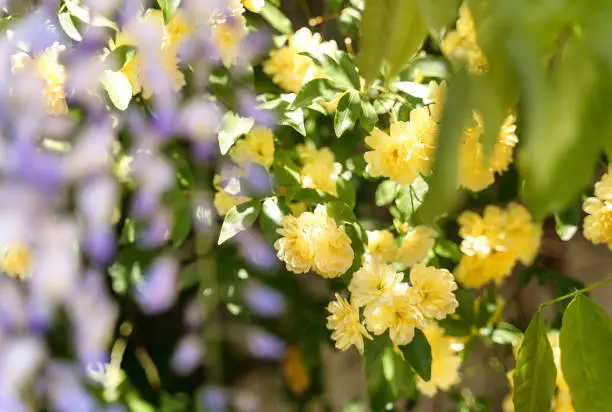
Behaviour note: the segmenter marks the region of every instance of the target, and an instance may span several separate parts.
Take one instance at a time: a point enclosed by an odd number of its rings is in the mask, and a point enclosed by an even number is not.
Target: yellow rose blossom
[[[362,267],[354,273],[348,288],[351,293],[351,300],[354,305],[361,307],[377,301],[383,304],[390,304],[394,288],[403,280],[403,274],[397,271],[390,265],[374,259],[366,259]]]
[[[407,295],[411,303],[416,306],[423,316],[427,318],[440,320],[455,312],[458,303],[453,292],[458,288],[451,273],[444,269],[438,269],[434,267],[428,267],[422,264],[418,264],[413,267],[410,273],[410,280],[411,286],[408,290]]]
[[[390,304],[384,304],[381,302],[376,302],[367,306],[364,311],[364,316],[367,329],[376,335],[380,335],[388,330],[390,338],[393,344],[397,346],[406,344],[412,341],[414,334],[414,329],[423,325],[423,317],[416,307],[410,303],[406,295],[407,293],[408,285],[404,283],[398,284],[394,288]]]
[[[396,247],[393,234],[388,230],[377,230],[375,231],[367,231],[367,237],[368,241],[367,250],[367,254],[375,259],[385,262],[389,262],[395,259],[397,251],[397,247]]]
[[[367,170],[374,177],[384,176],[404,184],[411,184],[418,175],[428,175],[434,150],[437,130],[437,125],[432,119],[426,106],[411,110],[409,122],[396,122],[391,125],[389,135],[377,128],[373,130],[371,135],[366,137],[365,141],[373,150],[366,152],[363,157],[367,163]]]
[[[68,107],[65,99],[66,95],[65,89],[65,85],[67,77],[64,66],[59,61],[59,54],[65,50],[65,46],[55,43],[34,58],[24,53],[19,53],[12,58],[12,68],[17,72],[25,70],[33,70],[36,76],[43,80],[46,84],[43,92],[45,109],[47,113],[53,116],[58,116],[68,114]]]
[[[336,348],[343,351],[354,345],[362,355],[364,348],[363,336],[371,338],[367,331],[360,321],[358,308],[350,303],[344,298],[336,293],[336,300],[329,303],[327,309],[330,314],[327,318],[327,328],[333,331],[331,336],[335,343]]]
[[[265,0],[242,0],[242,4],[250,11],[255,13],[259,13],[265,5]]]
[[[263,62],[263,69],[266,74],[272,77],[273,82],[289,92],[297,93],[302,87],[307,82],[322,75],[310,57],[299,54],[304,52],[308,52],[316,56],[324,53],[329,55],[334,53],[337,47],[334,41],[322,42],[321,36],[317,33],[313,34],[308,28],[301,28],[292,35],[288,40],[287,44],[277,49],[271,51],[268,59]]]
[[[418,377],[417,380],[417,386],[420,392],[427,396],[431,397],[439,391],[446,391],[459,382],[461,378],[459,371],[462,363],[462,359],[453,349],[454,340],[444,335],[444,331],[440,326],[433,322],[428,322],[423,329],[425,335],[431,347],[432,356],[431,379],[427,382]]]
[[[494,147],[493,152],[488,160],[485,157],[484,149],[481,140],[484,130],[481,118],[475,114],[473,120],[473,124],[464,130],[460,151],[459,181],[461,186],[473,191],[479,191],[484,189],[494,182],[495,173],[501,173],[506,171],[511,162],[514,148],[518,141],[515,132],[514,117],[510,116],[506,119],[500,130],[499,135]]]
[[[233,195],[223,190],[215,192],[214,201],[214,205],[216,209],[219,216],[223,216],[233,207],[242,203],[246,202],[251,199],[245,196]]]
[[[585,200],[583,204],[583,209],[587,214],[584,220],[583,229],[584,236],[590,241],[595,244],[606,244],[611,251],[612,249],[612,164],[608,170],[595,185],[595,197],[590,197]]]
[[[446,83],[444,82],[438,83],[431,81],[428,86],[430,90],[432,103],[427,106],[431,115],[432,121],[439,123],[442,118],[442,112],[445,101],[446,95]]]
[[[441,44],[441,48],[444,54],[448,57],[466,62],[470,71],[474,73],[480,73],[486,70],[488,66],[487,60],[477,43],[477,38],[475,26],[471,13],[465,1],[459,10],[459,16],[455,30],[448,33],[444,38]]]
[[[482,217],[471,211],[464,212],[458,217],[459,233],[463,240],[460,246],[462,257],[460,262],[455,271],[455,275],[460,282],[466,286],[475,288],[480,287],[492,281],[500,283],[510,274],[515,264],[519,260],[526,264],[530,264],[538,251],[541,232],[541,228],[534,224],[527,210],[519,204],[511,203],[505,210],[495,206],[486,206]]]
[[[251,163],[256,163],[267,168],[271,166],[274,159],[274,137],[271,130],[261,127],[256,126],[242,139],[238,140],[230,152],[231,158],[237,163],[241,165],[247,165]]]
[[[15,242],[8,247],[5,252],[0,261],[0,267],[3,272],[12,277],[24,278],[28,277],[32,258],[30,248],[25,244],[21,242]]]
[[[411,266],[423,260],[427,257],[429,251],[433,248],[435,240],[434,238],[435,232],[432,228],[425,226],[419,226],[415,227],[409,227],[401,241],[400,245],[397,251],[397,261],[398,261],[407,266]]]
[[[229,68],[236,62],[239,52],[239,48],[247,33],[246,20],[242,14],[236,14],[220,22],[213,25],[212,30],[212,36],[219,49],[221,55],[221,59],[225,67]]]
[[[311,269],[322,276],[327,278],[338,277],[347,271],[353,263],[354,253],[351,247],[351,240],[336,224],[334,220],[327,216],[326,206],[318,205],[313,213],[305,212],[296,218],[292,216],[285,216],[281,222],[282,228],[278,230],[282,237],[275,242],[275,246],[279,259],[285,262],[288,270],[297,273],[304,273]]]
[[[302,183],[302,187],[322,190],[335,196],[337,195],[337,182],[342,168],[340,164],[335,162],[335,158],[330,149],[326,147],[319,149],[310,141],[303,145],[298,145],[296,148],[303,166],[301,171]]]

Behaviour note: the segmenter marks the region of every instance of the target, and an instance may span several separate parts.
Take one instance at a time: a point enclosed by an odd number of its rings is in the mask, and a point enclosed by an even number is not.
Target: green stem
[[[571,298],[580,293],[585,293],[604,285],[612,282],[612,278],[609,278],[579,290],[570,293],[565,295],[541,304],[539,308],[543,308],[567,299]]]

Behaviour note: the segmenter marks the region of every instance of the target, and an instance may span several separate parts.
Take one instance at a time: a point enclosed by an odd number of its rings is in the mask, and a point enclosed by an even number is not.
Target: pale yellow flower
[[[33,70],[34,74],[46,83],[45,87],[43,90],[45,109],[47,113],[53,116],[58,116],[68,114],[68,107],[65,99],[66,95],[65,88],[67,77],[65,68],[59,61],[59,54],[65,50],[65,46],[55,42],[52,46],[46,49],[38,56],[32,57],[24,53],[19,53],[13,57],[12,62],[13,71],[20,72],[26,70]]]
[[[447,89],[445,81],[438,84],[432,80],[429,84],[429,88],[431,92],[431,97],[432,103],[427,106],[429,110],[431,115],[432,121],[439,123],[442,119],[442,112],[444,105],[446,97]]]
[[[583,210],[589,215],[584,218],[583,231],[584,236],[594,244],[607,244],[608,248],[612,251],[612,166],[609,166],[608,170],[595,185],[595,197],[588,198],[584,201]]]
[[[487,60],[477,43],[477,39],[474,21],[466,2],[465,1],[459,10],[459,16],[455,30],[448,33],[444,38],[441,45],[443,53],[448,57],[466,62],[470,71],[474,73],[480,73],[486,70],[488,66]]]
[[[351,293],[351,300],[354,305],[361,307],[377,301],[383,304],[391,304],[393,292],[395,288],[403,279],[403,274],[397,271],[390,265],[378,260],[372,259],[366,259],[362,267],[354,273],[348,288]]]
[[[368,241],[367,250],[368,255],[383,262],[389,262],[395,259],[397,251],[397,247],[396,247],[393,234],[388,230],[378,230],[374,231],[367,231],[367,237]]]
[[[530,265],[533,261],[539,249],[542,232],[542,228],[534,223],[531,216],[525,207],[517,203],[510,203],[507,208],[506,238],[508,242],[508,248],[524,265]]]
[[[460,161],[459,178],[460,186],[467,188],[473,191],[480,191],[491,185],[494,181],[495,173],[501,173],[507,170],[512,160],[513,151],[518,139],[515,133],[514,117],[510,116],[506,119],[500,130],[500,132],[492,153],[489,159],[485,159],[484,149],[481,140],[484,130],[483,124],[479,115],[475,114],[473,120],[473,124],[464,130],[460,151]]]
[[[447,391],[454,385],[460,382],[461,377],[459,371],[462,363],[462,359],[453,349],[454,340],[444,335],[444,331],[440,326],[433,322],[428,322],[423,329],[423,330],[428,341],[431,347],[432,355],[431,379],[427,382],[418,377],[417,380],[417,386],[420,392],[427,396],[431,397],[439,391]]]
[[[265,5],[265,0],[242,0],[243,5],[250,11],[258,14]]]
[[[573,407],[571,400],[571,396],[569,390],[563,390],[559,389],[553,400],[553,407],[552,412],[574,412],[575,410]]]
[[[340,295],[336,294],[336,300],[329,303],[327,310],[331,313],[327,318],[327,328],[333,331],[331,336],[335,342],[335,347],[343,351],[354,345],[362,355],[363,354],[364,346],[363,336],[370,337],[367,331],[360,321],[359,314],[359,310],[356,306],[352,305]]]
[[[364,313],[365,321],[367,329],[376,335],[380,335],[388,330],[391,341],[397,346],[406,344],[412,341],[414,334],[414,329],[423,325],[423,317],[416,307],[410,303],[406,293],[408,286],[407,284],[398,284],[394,289],[391,304],[385,304],[379,301],[366,306]]]
[[[470,288],[479,288],[493,281],[498,284],[502,283],[505,278],[510,275],[515,264],[515,259],[513,255],[507,252],[494,252],[488,255],[480,257],[475,255],[474,256],[462,255],[461,259],[458,265],[454,270],[454,274],[457,280],[464,286]]]
[[[279,259],[285,262],[288,270],[297,273],[304,273],[311,269],[322,276],[327,278],[338,277],[347,271],[353,263],[354,253],[351,247],[351,240],[336,224],[334,220],[327,216],[326,206],[318,205],[313,213],[307,212],[302,213],[298,218],[286,215],[281,222],[283,228],[278,230],[282,237],[275,242],[275,246]]]
[[[342,169],[341,165],[335,161],[335,157],[329,148],[326,147],[318,149],[310,140],[306,144],[297,146],[296,149],[303,165],[301,171],[302,187],[318,189],[326,192],[335,196],[337,195],[337,182]]]
[[[215,192],[214,201],[214,205],[216,209],[219,216],[224,216],[233,207],[242,203],[246,202],[251,199],[245,196],[233,195],[223,190]]]
[[[435,146],[437,130],[437,123],[433,121],[426,106],[411,110],[409,122],[396,122],[391,125],[389,135],[377,128],[373,130],[371,135],[366,137],[365,141],[373,150],[365,153],[364,158],[368,164],[367,169],[372,176],[377,177],[381,176],[388,177],[400,183],[411,184],[419,174],[425,176],[429,174]]]
[[[219,22],[213,25],[212,30],[212,36],[219,49],[221,55],[221,59],[224,65],[229,68],[236,62],[240,49],[242,43],[247,34],[246,20],[242,14],[236,14],[229,17],[222,22]]]
[[[268,168],[272,165],[274,158],[274,137],[271,130],[256,125],[244,138],[237,141],[235,145],[230,151],[231,158],[237,163],[241,165],[247,165],[251,163],[256,163]]]
[[[309,81],[323,76],[312,60],[312,59],[299,53],[307,52],[318,57],[322,53],[330,55],[334,53],[337,49],[336,43],[332,41],[323,43],[320,34],[311,32],[308,28],[301,28],[290,37],[286,45],[271,51],[268,59],[263,62],[263,69],[266,74],[272,77],[273,81],[285,90],[295,93],[299,92],[303,85]]]
[[[32,257],[30,248],[25,243],[17,242],[10,245],[6,250],[0,261],[0,268],[3,272],[12,277],[25,278],[29,275],[29,271],[31,266]]]
[[[407,295],[411,303],[422,313],[424,317],[440,320],[455,312],[458,303],[453,292],[458,288],[451,273],[444,269],[438,269],[434,267],[428,267],[422,264],[417,264],[412,269],[410,273],[410,280],[411,286],[408,290]]]
[[[397,252],[397,261],[398,261],[407,266],[412,266],[416,263],[420,262],[426,258],[430,250],[434,247],[435,238],[434,240],[435,232],[432,228],[425,226],[418,226],[416,227],[409,227],[401,241],[400,245]]]

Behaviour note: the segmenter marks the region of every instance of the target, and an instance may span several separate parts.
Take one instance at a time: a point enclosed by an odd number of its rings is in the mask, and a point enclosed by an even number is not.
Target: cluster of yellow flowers
[[[44,99],[45,109],[48,114],[55,116],[64,115],[68,113],[68,107],[66,101],[65,85],[67,76],[64,66],[59,61],[59,55],[66,47],[58,43],[54,43],[53,45],[34,57],[22,52],[16,54],[12,59],[12,67],[15,72],[22,72],[26,70],[33,70],[34,74],[45,82],[44,95]]]
[[[335,162],[335,158],[333,153],[330,149],[326,147],[318,149],[312,141],[308,141],[302,145],[297,145],[296,149],[302,164],[301,176],[302,180],[302,186],[305,188],[312,188],[321,190],[333,195],[337,195],[337,183],[339,175],[342,169],[341,164]]]
[[[274,136],[271,130],[259,126],[255,126],[247,133],[245,137],[237,141],[229,153],[230,157],[239,167],[235,172],[242,176],[246,167],[252,164],[258,164],[268,169],[272,164],[274,157],[275,148],[274,143]],[[249,197],[239,195],[239,185],[234,185],[230,183],[224,186],[222,185],[220,176],[216,175],[213,181],[215,187],[217,191],[214,198],[214,204],[219,216],[224,216],[232,207],[250,200]]]
[[[433,248],[435,231],[431,228],[426,226],[417,226],[415,227],[408,227],[405,233],[400,240],[399,246],[397,246],[394,236],[390,230],[384,230],[368,231],[367,234],[368,241],[367,254],[373,258],[386,263],[396,261],[408,267],[422,261],[426,258],[429,251]]]
[[[263,62],[263,69],[266,74],[272,77],[272,80],[282,88],[290,92],[297,93],[305,83],[316,78],[323,76],[310,57],[300,54],[306,52],[314,56],[319,56],[322,54],[333,55],[337,50],[337,44],[333,41],[323,42],[320,34],[311,32],[308,28],[301,28],[294,33],[288,40],[286,45],[270,52],[269,58]]]
[[[458,280],[467,287],[478,288],[492,281],[500,283],[510,274],[516,262],[520,261],[526,265],[531,264],[539,248],[541,233],[541,227],[535,224],[526,208],[516,203],[510,203],[506,209],[490,205],[485,208],[482,216],[470,211],[465,211],[459,216],[458,221],[460,228],[459,233],[463,240],[460,246],[462,254],[461,261],[455,270],[455,274]]]
[[[326,278],[335,278],[345,273],[351,267],[354,257],[354,253],[351,247],[351,241],[347,234],[339,228],[334,220],[327,215],[327,208],[323,205],[317,205],[314,212],[303,212],[297,218],[293,216],[285,216],[281,221],[282,228],[277,231],[282,237],[275,242],[274,246],[278,251],[277,255],[280,260],[285,262],[287,270],[296,273],[305,273],[312,270]]]
[[[433,396],[439,391],[446,391],[459,382],[461,377],[459,371],[462,363],[462,359],[459,355],[459,350],[463,348],[463,345],[452,338],[445,335],[444,331],[436,322],[428,322],[423,329],[425,335],[431,348],[432,354],[431,378],[428,382],[418,377],[417,382],[417,386],[420,392],[429,397]]]
[[[452,59],[456,59],[467,63],[469,70],[473,73],[480,73],[486,70],[488,66],[487,59],[478,45],[474,21],[466,2],[465,1],[459,10],[459,17],[456,24],[456,30],[449,32],[444,38],[441,45],[441,49],[446,56]]]
[[[557,370],[556,381],[557,391],[553,400],[551,412],[575,412],[571,402],[571,398],[568,386],[563,375],[561,365],[561,352],[559,344],[559,331],[549,331],[547,336],[552,348],[554,361]],[[503,412],[514,412],[513,397],[513,377],[514,369],[508,372],[507,376],[511,390],[504,400],[503,405]],[[517,354],[515,349],[515,351],[515,357]]]
[[[165,72],[172,80],[172,85],[176,91],[180,90],[185,83],[184,75],[178,66],[177,52],[181,42],[192,29],[192,27],[187,18],[181,10],[177,10],[166,25],[161,10],[149,9],[145,13],[140,22],[133,23],[117,34],[113,48],[124,46],[137,46],[137,40],[134,31],[134,24],[140,24],[145,23],[158,29],[162,34],[160,45],[160,56]],[[132,95],[142,92],[145,98],[150,98],[154,89],[143,74],[144,69],[141,57],[138,52],[121,70],[132,86]]]
[[[8,275],[12,277],[24,278],[28,276],[31,264],[32,257],[30,248],[24,243],[18,242],[9,246],[0,260],[0,270]]]
[[[213,38],[219,49],[221,55],[221,59],[224,65],[229,68],[236,62],[239,52],[239,48],[242,42],[245,38],[248,32],[246,24],[246,20],[243,14],[245,10],[242,6],[243,5],[248,9],[253,12],[259,13],[265,2],[261,0],[243,0],[242,3],[237,0],[232,0],[229,5],[229,13],[222,13],[212,20],[212,32]]]
[[[366,258],[361,268],[355,272],[348,288],[351,294],[350,301],[338,295],[328,306],[329,313],[327,327],[333,331],[332,336],[338,349],[345,350],[354,344],[362,354],[364,345],[363,336],[371,338],[370,332],[378,336],[388,331],[391,340],[395,346],[404,345],[412,341],[416,328],[424,328],[427,322],[436,319],[440,320],[455,312],[458,304],[453,292],[457,287],[452,274],[446,270],[418,264],[413,267],[410,273],[410,283],[403,282],[403,273],[396,271],[393,266],[382,262],[376,259]],[[363,307],[364,324],[361,323],[359,309]]]
[[[381,176],[388,177],[402,184],[411,184],[419,174],[426,177],[429,173],[434,154],[446,87],[432,82],[430,86],[433,103],[427,107],[417,107],[410,112],[410,121],[393,123],[388,134],[376,128],[372,132],[364,141],[374,150],[364,153],[368,172],[375,177]],[[500,129],[499,135],[491,155],[486,159],[481,140],[484,130],[483,122],[478,114],[474,113],[470,124],[463,132],[459,155],[459,185],[473,191],[481,191],[493,183],[495,174],[506,171],[512,161],[514,147],[518,142],[514,116],[508,116]]]
[[[608,170],[595,185],[595,197],[588,198],[584,201],[583,210],[589,215],[584,219],[583,231],[585,238],[596,244],[607,244],[608,248],[612,251],[612,166],[608,166]]]

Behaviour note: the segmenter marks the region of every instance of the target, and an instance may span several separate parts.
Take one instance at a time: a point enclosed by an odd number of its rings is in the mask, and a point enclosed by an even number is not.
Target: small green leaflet
[[[375,204],[378,206],[384,206],[389,204],[393,202],[397,195],[400,188],[399,184],[392,180],[385,180],[379,184],[375,194]]]
[[[182,0],[156,0],[162,12],[166,23],[170,20],[178,8]]]
[[[122,72],[116,71],[106,70],[101,78],[101,82],[106,90],[111,101],[116,108],[122,111],[126,110],[132,98],[132,88],[131,84],[127,78]]]
[[[225,155],[241,135],[248,133],[254,125],[253,119],[242,117],[232,112],[228,111],[224,116],[218,133],[218,140],[221,154]]]
[[[289,35],[293,34],[293,30],[291,22],[278,8],[269,2],[266,2],[265,6],[261,9],[260,14],[272,27],[282,34]]]
[[[560,333],[561,364],[564,377],[569,387],[573,406],[577,412],[609,412],[612,404],[612,392],[609,387],[612,380],[612,352],[610,348],[612,341],[612,321],[604,309],[592,300],[581,294],[577,294],[565,311]]]
[[[300,108],[309,106],[312,103],[317,99],[321,98],[326,101],[333,99],[337,95],[339,91],[329,79],[319,78],[310,81],[304,85],[297,95],[291,106]]]
[[[361,111],[361,100],[358,92],[354,90],[351,90],[344,94],[339,101],[334,121],[334,130],[337,137],[339,137],[348,130],[354,127],[355,124],[359,118]]]
[[[58,13],[58,18],[60,25],[68,37],[76,41],[81,41],[82,37],[80,34],[73,21],[70,13],[66,12]]]
[[[109,60],[111,60],[111,66],[113,70],[120,70],[126,66],[134,57],[136,54],[136,47],[127,45],[123,45],[116,48],[112,51],[108,57]]]
[[[518,354],[518,358],[514,375],[514,392],[513,401],[516,412],[538,412],[550,410],[556,383],[556,370],[551,346],[546,333],[546,326],[542,318],[541,311],[538,311],[530,323],[526,331]]]
[[[414,339],[409,343],[401,347],[402,352],[406,360],[414,370],[423,380],[428,381],[431,379],[431,375],[432,357],[431,348],[423,332],[419,329],[415,328]]]
[[[233,237],[237,234],[251,227],[259,215],[261,208],[260,200],[254,199],[235,206],[230,209],[226,215],[222,225],[217,245],[220,245]]]

